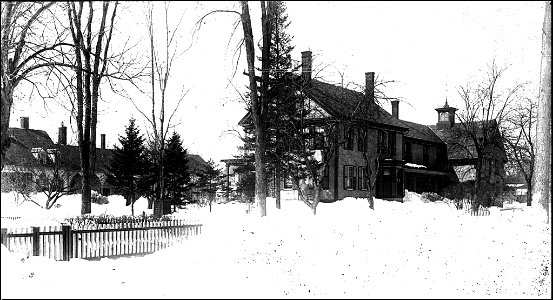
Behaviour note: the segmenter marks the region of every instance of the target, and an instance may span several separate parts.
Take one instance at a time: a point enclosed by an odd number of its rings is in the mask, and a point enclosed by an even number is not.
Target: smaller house
[[[192,202],[196,202],[210,197],[210,193],[203,188],[205,187],[199,186],[201,175],[208,170],[208,164],[200,155],[196,154],[188,154],[189,161],[188,166],[190,174],[190,182],[191,188],[189,192],[189,196]]]
[[[28,180],[39,181],[44,179],[37,178],[48,172],[52,172],[56,165],[62,175],[65,186],[74,186],[78,193],[82,178],[80,167],[80,151],[78,146],[67,145],[67,128],[63,124],[59,127],[58,142],[54,143],[50,137],[44,130],[29,129],[29,117],[20,117],[21,128],[7,128],[11,146],[6,150],[6,162],[2,171],[2,192],[13,190],[13,176],[20,176]],[[105,148],[105,134],[101,134],[101,147],[96,150],[96,171],[92,179],[91,188],[102,195],[110,195],[113,188],[106,180],[105,170],[108,165],[113,151]]]

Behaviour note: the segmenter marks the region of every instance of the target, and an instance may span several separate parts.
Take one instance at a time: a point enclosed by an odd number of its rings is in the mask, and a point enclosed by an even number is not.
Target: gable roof
[[[305,93],[313,100],[317,102],[325,111],[338,118],[351,118],[355,120],[359,120],[368,121],[375,124],[382,124],[394,127],[405,132],[408,128],[401,122],[395,118],[376,103],[365,101],[365,96],[363,93],[337,86],[333,84],[327,83],[317,80],[311,80],[310,84],[304,89]]]
[[[191,172],[206,171],[208,165],[206,161],[199,155],[195,154],[188,154],[189,161],[188,166]]]
[[[376,125],[384,125],[394,127],[398,130],[407,131],[408,127],[404,124],[395,118],[376,103],[372,102],[370,104],[366,101],[363,93],[313,79],[308,86],[305,86],[303,90],[308,97],[315,102],[326,112],[332,116],[341,119],[361,120],[369,122]],[[243,126],[251,122],[251,115],[249,110],[244,117],[240,120],[238,124]],[[301,76],[297,75],[293,75],[296,82],[301,82]]]
[[[399,120],[403,123],[409,128],[408,132],[404,134],[404,138],[405,137],[422,140],[424,141],[443,144],[444,143],[429,126],[416,123],[403,120]]]
[[[29,166],[37,164],[38,162],[31,153],[32,148],[37,148],[50,149],[55,147],[55,145],[46,132],[42,130],[15,128],[8,128],[7,132],[10,140],[10,145],[6,151],[5,162],[6,165],[16,165]]]
[[[14,128],[8,128],[8,134],[10,138],[12,144],[17,144],[24,148],[30,149],[34,147],[51,148],[55,145],[47,133],[43,130],[30,129]]]
[[[438,129],[436,125],[429,125],[428,127],[434,131],[439,138],[447,144],[448,150],[448,159],[465,159],[476,158],[478,155],[473,141],[465,130],[461,123],[454,123],[452,127],[448,129]],[[498,158],[504,161],[508,160],[501,140],[499,131],[496,120],[490,120],[489,128],[494,131],[498,138],[494,138],[489,145],[486,146],[484,151],[486,152],[485,156]],[[476,121],[472,124],[477,128],[476,134],[481,137],[482,133],[480,129],[484,126],[485,121]]]
[[[10,137],[10,146],[6,152],[6,165],[32,166],[39,165],[39,161],[32,154],[32,148],[41,148],[45,150],[52,149],[57,149],[59,153],[61,167],[76,171],[80,171],[80,151],[78,146],[55,144],[44,130],[13,128],[8,128],[8,133]],[[96,148],[96,169],[100,171],[105,169],[109,164],[112,154],[113,149],[106,149]]]

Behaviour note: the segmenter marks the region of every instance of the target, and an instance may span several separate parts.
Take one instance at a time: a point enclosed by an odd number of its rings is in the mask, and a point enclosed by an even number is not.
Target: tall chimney
[[[374,72],[366,72],[365,75],[365,96],[369,98],[368,99],[369,103],[374,103]]]
[[[21,129],[29,129],[29,117],[20,117],[20,123]]]
[[[66,145],[67,143],[67,127],[65,127],[63,122],[61,122],[61,126],[59,127],[58,138],[58,144],[61,145]]]
[[[305,83],[306,83],[310,82],[311,78],[312,66],[312,52],[310,51],[303,51],[302,53],[301,51],[302,57],[302,77]]]
[[[101,134],[101,149],[106,149],[105,146],[105,140],[106,134]]]
[[[392,116],[397,119],[399,119],[399,100],[393,100],[391,101],[392,109]]]

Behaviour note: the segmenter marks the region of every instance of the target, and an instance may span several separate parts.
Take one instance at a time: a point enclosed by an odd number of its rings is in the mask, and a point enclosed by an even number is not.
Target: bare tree
[[[170,6],[168,2],[164,2],[164,19],[163,36],[164,40],[160,50],[156,49],[154,19],[153,15],[154,9],[154,5],[150,2],[148,6],[147,16],[148,34],[150,45],[150,57],[149,62],[150,68],[151,100],[151,112],[149,115],[143,112],[136,104],[132,98],[129,98],[138,110],[151,126],[151,132],[148,131],[150,142],[155,159],[159,174],[157,182],[158,189],[157,200],[160,201],[165,197],[165,183],[164,166],[165,146],[169,129],[174,128],[173,119],[188,91],[185,91],[183,87],[168,118],[166,115],[166,104],[168,104],[167,93],[168,85],[175,61],[181,54],[187,51],[190,47],[182,49],[178,44],[179,37],[177,36],[184,14],[182,14],[177,24],[174,28],[169,28],[169,14]],[[154,206],[154,214],[160,214],[163,212],[157,210],[161,206]],[[159,94],[156,98],[156,82]]]
[[[32,169],[32,175],[31,180],[37,191],[42,192],[47,198],[44,207],[47,210],[51,208],[56,204],[57,200],[63,196],[71,194],[77,191],[80,187],[71,186],[69,183],[69,172],[62,167],[60,162],[59,153],[55,153],[55,157],[49,164],[37,167]]]
[[[508,67],[499,67],[493,60],[483,78],[475,88],[468,83],[464,86],[460,86],[458,90],[462,105],[462,109],[458,115],[460,126],[453,127],[448,142],[450,146],[449,151],[453,151],[466,158],[473,164],[471,168],[475,174],[475,182],[473,190],[474,210],[481,205],[489,206],[491,200],[488,191],[480,187],[485,183],[491,183],[497,170],[503,163],[504,157],[503,137],[500,130],[505,124],[512,103],[524,84],[516,84],[511,88],[502,89],[499,83]],[[494,177],[502,177],[501,171],[499,175]]]
[[[70,51],[62,47],[71,45],[65,42],[67,31],[51,10],[55,7],[55,2],[37,2],[1,1],[1,48],[0,52],[1,68],[1,166],[4,166],[5,152],[9,146],[9,141],[7,132],[9,125],[14,96],[20,83],[26,82],[32,85],[31,92],[35,90],[36,81],[32,79],[42,70],[49,69],[57,63],[62,62],[63,52]]]
[[[523,98],[514,108],[508,117],[503,135],[507,146],[507,151],[510,162],[514,163],[517,175],[521,173],[528,187],[527,198],[527,206],[531,205],[533,187],[532,180],[534,176],[536,149],[535,140],[536,142],[536,118],[537,104],[529,98]]]
[[[108,1],[102,2],[101,19],[95,21],[94,15],[95,9],[92,1],[86,4],[82,1],[77,3],[68,2],[67,13],[70,25],[71,34],[74,44],[74,67],[76,78],[76,86],[75,101],[77,108],[76,116],[78,136],[78,142],[80,150],[82,178],[82,199],[81,214],[91,213],[91,177],[95,170],[96,156],[96,131],[98,103],[100,83],[108,74],[108,63],[110,59],[109,52],[118,4],[117,0],[112,6]],[[95,22],[99,23],[99,30],[95,33],[92,28]]]
[[[536,167],[534,181],[534,186],[533,203],[537,205],[541,204],[547,215],[546,222],[550,223],[550,210],[551,168],[551,2],[545,2],[545,13],[542,34],[542,53],[541,64],[540,93],[538,107],[537,132],[536,149]]]

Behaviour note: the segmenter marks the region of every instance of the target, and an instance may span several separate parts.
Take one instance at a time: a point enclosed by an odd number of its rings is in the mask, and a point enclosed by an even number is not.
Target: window
[[[353,166],[344,166],[344,189],[347,190],[355,190],[356,178],[355,174],[356,168]]]
[[[38,147],[36,148],[32,148],[31,151],[32,154],[37,161],[41,164],[46,164],[48,161],[48,157],[46,153],[43,148]]]
[[[51,162],[55,164],[57,161],[59,157],[59,150],[55,149],[47,149],[48,156]]]
[[[441,112],[439,115],[439,121],[441,122],[445,122],[449,121],[448,113],[446,112]]]
[[[326,144],[325,137],[325,133],[323,128],[319,126],[313,126],[313,131],[312,129],[313,137],[313,149],[324,149],[324,148]]]
[[[382,157],[395,157],[396,147],[396,136],[395,132],[391,132],[382,130],[378,130],[378,148]]]
[[[367,151],[367,129],[365,128],[359,128],[358,133],[358,140],[357,144],[358,148],[358,151],[365,152]]]
[[[353,150],[353,143],[355,131],[353,127],[345,127],[344,134],[345,143],[344,145],[344,149],[349,150]]]
[[[411,143],[406,142],[405,144],[404,142],[404,151],[403,155],[405,162],[412,162],[412,152]]]
[[[291,176],[287,176],[284,180],[284,183],[283,188],[286,189],[292,189],[293,187],[293,181]]]
[[[367,190],[368,188],[368,175],[367,168],[365,167],[359,167],[358,170],[359,179],[359,183],[358,185],[360,190]]]

